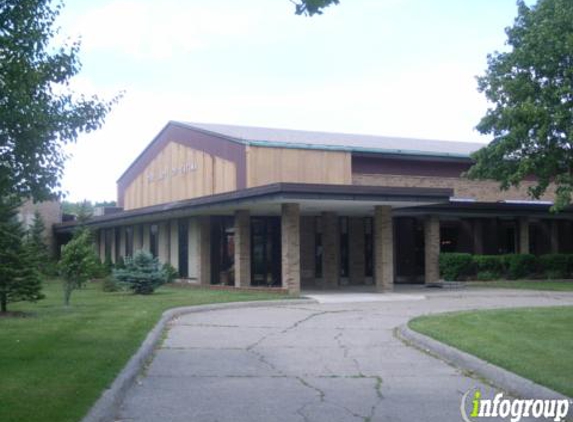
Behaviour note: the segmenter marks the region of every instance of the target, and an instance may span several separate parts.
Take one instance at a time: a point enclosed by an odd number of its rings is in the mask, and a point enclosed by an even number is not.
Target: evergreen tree
[[[32,224],[27,230],[25,245],[27,250],[33,258],[36,264],[35,267],[41,273],[45,275],[48,264],[50,260],[48,247],[46,242],[45,233],[46,227],[40,213],[36,210],[34,214],[34,218]]]
[[[44,297],[41,291],[41,281],[34,264],[35,262],[31,253],[24,245],[23,241],[25,232],[21,222],[17,219],[17,209],[19,204],[15,199],[0,198],[0,312],[6,313],[8,303],[23,301],[30,301],[34,302]]]

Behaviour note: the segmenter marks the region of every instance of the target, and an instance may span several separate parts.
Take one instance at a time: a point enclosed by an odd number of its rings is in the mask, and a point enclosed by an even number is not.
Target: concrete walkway
[[[399,293],[395,300],[373,301],[367,300],[349,301],[338,295],[338,303],[328,303],[214,311],[187,315],[174,321],[162,346],[146,372],[129,392],[118,416],[121,421],[202,422],[345,421],[460,421],[460,399],[465,392],[478,386],[485,396],[492,396],[492,388],[437,359],[404,344],[393,335],[394,328],[421,314],[467,309],[536,306],[573,305],[573,293],[497,290],[466,290]]]

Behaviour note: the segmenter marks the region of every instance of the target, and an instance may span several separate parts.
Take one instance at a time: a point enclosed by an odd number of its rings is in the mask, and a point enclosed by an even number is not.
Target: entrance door
[[[281,284],[281,230],[279,217],[253,217],[251,220],[251,272],[252,276],[251,285],[256,286],[272,286],[279,287]]]

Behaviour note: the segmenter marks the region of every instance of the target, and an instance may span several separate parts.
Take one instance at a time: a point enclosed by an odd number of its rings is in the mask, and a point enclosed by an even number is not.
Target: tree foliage
[[[8,303],[23,301],[37,301],[44,297],[41,291],[41,281],[35,267],[35,262],[29,250],[24,247],[23,240],[25,232],[21,223],[17,217],[18,201],[12,198],[0,198],[0,312],[6,312]]]
[[[507,45],[511,48],[506,52],[496,52],[488,56],[488,68],[484,76],[478,77],[478,88],[492,104],[477,126],[481,134],[493,135],[493,141],[486,147],[473,154],[475,164],[468,172],[469,178],[498,180],[503,190],[518,185],[528,176],[535,176],[537,182],[528,191],[533,198],[538,198],[549,189],[557,194],[554,209],[559,210],[571,202],[573,190],[573,0],[540,0],[532,8],[518,0],[518,15],[513,26],[506,29]]]
[[[45,233],[46,227],[41,215],[37,209],[34,213],[34,218],[30,226],[27,231],[25,238],[25,247],[33,259],[35,267],[40,273],[45,274],[47,266],[50,262],[49,250],[46,241]]]
[[[19,197],[31,197],[39,201],[49,199],[56,193],[60,193],[60,181],[66,156],[63,146],[76,141],[80,133],[93,131],[101,126],[115,99],[110,102],[103,101],[96,96],[75,95],[69,88],[70,80],[79,72],[81,67],[78,56],[80,46],[78,42],[69,42],[58,48],[53,47],[57,29],[53,25],[62,7],[61,3],[52,6],[52,0],[3,0],[0,4],[0,196],[15,195]]]
[[[323,14],[323,9],[331,5],[335,5],[339,4],[339,0],[291,0],[295,5],[295,13],[298,15],[303,15],[312,16],[316,14]]]
[[[139,250],[135,253],[133,257],[125,257],[124,264],[124,268],[116,268],[113,272],[113,277],[128,287],[136,294],[142,294],[144,295],[153,293],[156,288],[169,281],[171,275],[167,269],[162,266],[158,259],[148,252]]]
[[[95,251],[92,234],[89,229],[82,227],[74,232],[72,240],[65,245],[62,250],[61,258],[58,264],[59,272],[63,280],[64,288],[64,305],[69,306],[71,295],[74,290],[80,288],[91,278],[98,272],[100,265],[99,259]]]

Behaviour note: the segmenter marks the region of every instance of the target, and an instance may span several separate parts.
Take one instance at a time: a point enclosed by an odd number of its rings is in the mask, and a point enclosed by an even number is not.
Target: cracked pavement
[[[395,295],[397,299],[378,302],[291,305],[222,310],[189,314],[172,321],[166,337],[146,371],[129,391],[117,417],[119,421],[166,422],[314,421],[460,421],[460,399],[466,391],[478,387],[488,396],[494,393],[494,388],[433,357],[403,343],[394,336],[394,329],[417,315],[467,309],[536,306],[573,305],[573,293],[500,290],[458,290],[460,291],[424,290],[425,300],[408,300],[408,294]]]

